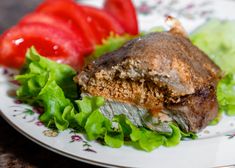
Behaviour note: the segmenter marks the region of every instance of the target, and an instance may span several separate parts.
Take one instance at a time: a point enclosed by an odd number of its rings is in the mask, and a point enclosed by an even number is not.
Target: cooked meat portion
[[[106,99],[122,103],[127,103],[142,108],[147,109],[154,118],[160,114],[165,113],[178,123],[185,131],[189,131],[196,132],[205,127],[217,114],[218,108],[215,91],[217,83],[221,76],[221,71],[204,53],[195,46],[185,37],[177,33],[167,32],[153,33],[132,40],[127,43],[121,48],[113,52],[106,54],[99,59],[86,66],[78,75],[74,80],[81,86],[82,92],[92,95],[102,96]]]
[[[201,129],[207,126],[210,121],[214,119],[217,115],[218,111],[218,106],[216,98],[215,87],[210,87],[212,88],[204,88],[196,92],[195,94],[189,95],[182,97],[179,103],[175,103],[169,102],[165,104],[165,108],[169,111],[169,115],[171,115],[173,120],[175,120],[184,130],[188,131],[197,132]]]

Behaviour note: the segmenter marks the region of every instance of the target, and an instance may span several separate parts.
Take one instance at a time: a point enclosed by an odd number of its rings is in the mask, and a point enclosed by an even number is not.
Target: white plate
[[[76,133],[71,130],[64,131],[59,133],[48,129],[41,124],[37,119],[38,115],[37,110],[27,105],[21,104],[11,96],[17,86],[11,82],[12,71],[0,68],[0,113],[5,120],[17,130],[30,139],[48,149],[68,157],[81,161],[97,165],[109,167],[173,167],[187,168],[190,167],[196,168],[213,167],[217,166],[235,164],[235,132],[235,117],[228,117],[224,116],[221,122],[216,126],[209,126],[199,134],[199,139],[187,141],[183,141],[176,147],[169,148],[161,147],[150,153],[140,151],[128,146],[124,146],[119,149],[115,149],[104,146],[94,141],[90,142],[86,141],[83,135]],[[225,19],[235,19],[234,11],[235,7],[235,2],[231,0],[218,1],[202,0],[195,2],[187,0],[161,0],[136,0],[135,4],[138,11],[140,26],[141,30],[147,30],[155,26],[164,25],[164,15],[173,15],[180,19],[188,32],[190,32],[209,18],[213,17]],[[88,3],[100,6],[103,1],[90,0]]]

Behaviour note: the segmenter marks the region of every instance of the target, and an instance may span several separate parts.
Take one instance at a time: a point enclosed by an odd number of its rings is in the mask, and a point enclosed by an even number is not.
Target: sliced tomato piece
[[[125,33],[123,28],[122,27],[119,22],[118,22],[109,14],[105,11],[94,7],[86,6],[82,6],[83,11],[86,13],[87,17],[87,19],[92,27],[98,32],[95,32],[99,35],[100,39],[100,44],[102,41],[102,39],[107,38],[110,34],[112,31],[114,34],[118,34],[120,35]]]
[[[74,37],[62,30],[56,28],[47,24],[41,23],[28,23],[30,24],[19,25],[12,28],[3,34],[0,38],[0,64],[10,67],[18,68],[22,67],[25,60],[25,55],[26,51],[29,47],[34,46],[38,52],[42,55],[58,62],[68,64],[75,68],[80,68],[83,64],[83,56],[80,51],[80,44],[76,42],[76,37]]]
[[[117,20],[123,27],[126,32],[133,35],[137,35],[138,33],[138,26],[137,17],[136,13],[135,8],[131,0],[106,0],[104,4],[104,9],[116,18]]]
[[[85,52],[84,53],[84,54],[88,54],[92,52],[93,48],[93,46],[84,35],[82,31],[73,24],[71,23],[69,23],[61,19],[57,16],[41,13],[31,13],[22,18],[20,22],[18,23],[21,25],[31,23],[44,23],[55,27],[64,31],[72,36],[74,36],[77,38],[77,42],[80,43],[81,51]]]
[[[47,1],[41,4],[36,10],[36,12],[48,14],[52,14],[58,16],[63,19],[69,23],[72,23],[76,25],[83,33],[87,39],[91,41],[91,43],[95,45],[98,41],[99,43],[99,39],[93,30],[92,31],[93,28],[89,26],[89,24],[86,18],[87,18],[81,7],[76,3],[72,1],[59,0],[55,0],[53,1]]]

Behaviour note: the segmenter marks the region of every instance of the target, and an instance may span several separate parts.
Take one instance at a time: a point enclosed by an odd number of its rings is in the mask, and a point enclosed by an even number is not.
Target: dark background
[[[35,167],[51,168],[82,167],[96,167],[84,163],[72,160],[49,151],[32,142],[19,133],[10,126],[0,117],[0,168],[37,168]],[[37,4],[39,4],[41,0],[0,0],[0,34],[5,30],[16,23],[24,14],[33,10]],[[0,99],[0,103],[3,103]]]

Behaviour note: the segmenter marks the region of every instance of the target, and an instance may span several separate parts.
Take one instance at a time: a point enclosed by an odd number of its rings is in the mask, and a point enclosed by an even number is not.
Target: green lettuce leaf
[[[181,130],[180,130],[182,138],[181,137],[182,140],[187,139],[197,139],[198,138],[197,134],[196,134],[192,132],[187,132],[187,133]]]
[[[69,98],[73,98],[77,97],[77,91],[76,84],[73,82],[73,78],[76,73],[73,69],[66,65],[56,63],[56,62],[47,59],[39,55],[34,48],[30,48],[27,53],[26,58],[26,65],[22,74],[14,77],[19,81],[21,85],[17,91],[18,98],[31,104],[38,104],[44,107],[44,112],[39,118],[46,126],[51,127],[55,127],[60,130],[64,130],[70,127],[74,126],[74,122],[75,120],[73,116],[77,113],[73,106]]]
[[[36,97],[36,96],[40,91],[42,87],[46,84],[49,79],[49,75],[50,76],[50,80],[55,80],[59,87],[61,87],[64,92],[66,95],[66,97],[72,98],[76,98],[78,97],[77,88],[76,84],[75,84],[72,79],[76,75],[76,71],[67,65],[57,63],[39,55],[33,47],[32,47],[27,51],[26,58],[26,64],[23,71],[23,74],[15,77],[20,83],[21,85],[20,89],[17,90],[17,94],[18,96],[23,98],[24,97],[27,99]]]
[[[124,135],[123,128],[122,128],[120,123],[115,123],[117,124],[117,128],[112,128],[112,127],[106,131],[106,133],[104,137],[104,141],[105,143],[106,144],[111,147],[116,148],[120,148],[124,143]]]
[[[145,149],[144,150],[149,152],[160,146],[164,144],[164,136],[161,135],[161,134],[153,132],[154,131],[150,131],[146,129],[142,128],[143,129],[140,129],[141,134],[138,140],[138,143],[141,149]],[[175,145],[177,145],[176,143]]]
[[[104,103],[104,98],[100,97],[89,97],[87,96],[85,97],[81,100],[77,100],[75,101],[77,105],[79,110],[79,114],[77,114],[77,119],[76,119],[78,123],[81,127],[85,127],[86,123],[87,120],[90,115],[93,111],[98,110],[100,106],[102,106],[105,102]]]
[[[86,129],[87,136],[89,140],[94,140],[99,138],[103,138],[105,134],[106,133],[108,128],[111,127],[111,122],[105,117],[104,116],[99,110],[94,110],[87,119],[85,126],[85,131]]]
[[[109,52],[111,52],[118,49],[119,48],[125,43],[130,40],[134,38],[136,36],[132,36],[128,34],[122,35],[122,36],[114,34],[112,34],[106,39],[104,39],[101,45],[96,45],[95,48],[94,52],[89,56],[86,58],[86,62],[88,63],[92,61]]]
[[[105,102],[103,98],[101,97],[90,97],[86,96],[81,100],[77,100],[76,103],[78,107],[79,111],[79,112],[76,117],[78,124],[82,127],[83,127],[89,140],[103,139],[106,145],[116,148],[120,147],[123,145],[124,141],[124,137],[122,129],[119,123],[116,124],[118,124],[118,128],[113,128],[112,126],[112,122],[109,120],[100,112],[99,107],[101,107]]]
[[[216,19],[212,19],[192,33],[190,37],[191,41],[197,46],[205,52],[221,69],[227,73],[234,73],[235,71],[235,65],[234,67],[235,59],[235,38],[233,38],[233,34],[235,34],[235,22],[233,21],[223,21]]]
[[[175,124],[170,124],[170,128],[171,126],[173,133],[172,131],[172,135],[168,136],[167,134],[165,137],[164,146],[170,147],[171,146],[175,146],[179,144],[182,137],[181,131],[178,126],[174,125]]]
[[[149,152],[162,145],[169,147],[178,145],[180,143],[181,139],[185,138],[185,137],[194,139],[196,138],[196,134],[192,133],[185,133],[182,131],[180,129],[176,124],[171,123],[170,126],[172,129],[172,134],[170,135],[166,134],[162,132],[155,132],[147,129],[143,127],[139,128],[134,125],[127,119],[125,115],[119,115],[114,118],[114,121],[117,121],[121,125],[125,138],[128,138],[138,146],[138,148]]]
[[[220,112],[224,112],[228,115],[231,116],[235,115],[235,78],[234,74],[228,74],[220,81],[217,87],[217,97],[219,104],[219,108]]]
[[[62,116],[64,109],[71,104],[70,100],[65,98],[63,90],[59,87],[55,81],[48,81],[44,87],[42,89],[36,98],[38,102],[40,102],[44,108],[44,112],[39,118],[42,122],[47,124],[47,126],[50,126],[55,123],[56,127],[60,130],[64,130],[69,127],[69,122],[63,117]]]
[[[140,33],[140,36],[144,36],[150,33],[159,32],[161,32],[166,31],[164,27],[160,26],[157,26],[150,29],[151,30],[145,31]]]

